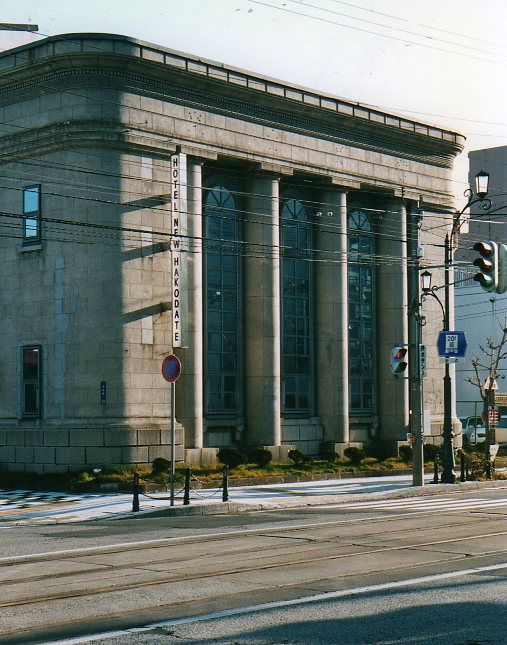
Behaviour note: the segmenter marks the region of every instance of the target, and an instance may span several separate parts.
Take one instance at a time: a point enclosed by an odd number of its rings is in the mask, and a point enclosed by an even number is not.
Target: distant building
[[[220,446],[266,446],[280,459],[293,447],[317,455],[323,445],[340,452],[348,445],[380,440],[394,445],[405,439],[409,424],[408,379],[392,377],[389,354],[394,343],[406,343],[409,300],[407,264],[419,244],[425,247],[425,261],[442,266],[442,232],[453,210],[450,175],[453,159],[462,149],[464,139],[456,133],[122,36],[68,33],[0,54],[1,185],[0,394],[0,462],[2,469],[55,471],[109,464],[144,463],[168,454],[170,391],[160,372],[163,357],[174,351],[184,368],[176,387],[177,458],[192,463],[214,459]],[[440,434],[442,419],[442,368],[435,356],[438,305],[427,302],[426,312],[433,313],[425,329],[429,367],[424,390],[434,434]]]
[[[492,201],[490,211],[482,209],[480,203],[472,206],[468,233],[460,237],[460,249],[455,256],[459,267],[456,273],[455,306],[456,329],[466,331],[468,345],[466,361],[458,365],[456,387],[457,409],[459,416],[470,416],[481,412],[481,400],[478,388],[470,384],[467,379],[473,376],[471,359],[474,355],[483,356],[479,345],[484,346],[489,338],[498,343],[502,334],[502,328],[507,324],[507,293],[501,294],[485,292],[472,278],[478,271],[472,261],[480,255],[471,248],[477,242],[490,240],[507,244],[507,146],[473,151],[469,153],[469,184],[473,186],[475,176],[482,168],[490,174],[488,198]],[[507,393],[507,381],[502,377],[498,383],[499,391]],[[507,368],[507,363],[501,362],[502,371]]]

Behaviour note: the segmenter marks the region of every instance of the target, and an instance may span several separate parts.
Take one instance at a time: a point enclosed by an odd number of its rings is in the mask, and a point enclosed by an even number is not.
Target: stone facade
[[[389,354],[394,343],[407,342],[407,225],[423,211],[432,211],[444,220],[451,211],[450,169],[463,144],[461,135],[121,36],[77,34],[54,37],[0,54],[1,186],[1,247],[0,468],[55,471],[113,464],[144,463],[168,454],[170,391],[160,372],[162,357],[175,351],[184,367],[176,388],[177,458],[189,463],[211,459],[220,446],[267,446],[281,459],[292,446],[317,455],[323,442],[341,451],[345,445],[379,438],[393,443],[405,438],[409,422],[408,383],[390,373]],[[172,348],[170,257],[171,155],[187,156],[187,269],[183,286],[188,308],[187,348]],[[363,259],[373,280],[374,297],[360,329],[370,335],[356,342],[372,343],[371,380],[351,387],[350,349],[356,329],[351,323],[350,308],[363,306],[349,297],[351,265],[362,275]],[[213,354],[213,302],[227,292],[210,288],[216,277],[236,300],[235,340],[222,326],[220,354]],[[348,229],[352,212],[371,227],[359,233],[374,245],[374,255],[351,250]],[[230,243],[208,232],[226,218],[239,236]],[[213,274],[212,253],[234,267],[236,284],[225,284],[233,269]],[[227,206],[210,208],[211,194],[230,197],[235,206],[232,219]],[[419,240],[442,255],[423,219]],[[442,374],[437,365],[428,379],[428,392],[437,392]],[[27,210],[30,190],[38,195],[38,216]],[[231,313],[222,302],[219,324],[231,326]],[[436,421],[442,413],[438,393],[429,403]],[[306,234],[312,248],[290,247]],[[223,365],[228,355],[236,361],[233,376]],[[41,239],[30,238],[35,216]],[[212,359],[222,361],[212,381]],[[212,382],[216,387],[220,405],[212,403]],[[304,310],[290,317],[289,303]],[[303,288],[291,299],[291,287]],[[36,411],[31,396],[40,398]]]

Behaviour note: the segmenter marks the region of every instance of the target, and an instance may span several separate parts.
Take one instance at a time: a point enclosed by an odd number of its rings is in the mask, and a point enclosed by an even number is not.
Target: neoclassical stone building
[[[176,385],[177,456],[189,463],[212,458],[219,446],[267,446],[280,458],[291,447],[317,455],[323,442],[339,450],[353,442],[404,441],[409,423],[409,382],[391,375],[389,355],[394,343],[407,343],[410,259],[423,244],[427,262],[442,263],[442,227],[452,209],[450,174],[453,158],[462,149],[463,137],[448,131],[216,63],[121,36],[68,33],[0,54],[1,270],[0,315],[0,468],[54,471],[108,464],[148,462],[159,456],[168,457],[170,390],[160,373],[163,357],[174,352],[182,362],[182,375]],[[441,420],[441,367],[435,362],[425,381],[425,400],[437,434]],[[428,340],[428,362],[435,356]]]

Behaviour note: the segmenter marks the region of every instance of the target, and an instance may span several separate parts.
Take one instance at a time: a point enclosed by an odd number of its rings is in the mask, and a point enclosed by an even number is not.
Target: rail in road
[[[0,559],[0,580],[3,592],[0,604],[0,642],[40,643],[57,636],[94,632],[114,628],[131,627],[162,619],[179,618],[265,602],[302,598],[317,593],[334,592],[388,581],[392,583],[423,576],[503,563],[507,560],[507,497],[485,493],[481,496],[455,499],[453,508],[400,509],[395,500],[385,500],[384,507],[356,504],[340,509],[327,509],[327,519],[310,509],[302,520],[278,527],[235,528],[218,534],[151,540],[17,556]]]

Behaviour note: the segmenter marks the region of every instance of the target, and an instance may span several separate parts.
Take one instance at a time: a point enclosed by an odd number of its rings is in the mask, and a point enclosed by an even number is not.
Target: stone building
[[[191,463],[212,458],[220,446],[267,446],[279,459],[292,447],[317,455],[323,443],[339,451],[352,443],[404,441],[409,423],[408,379],[394,379],[389,367],[392,345],[407,342],[409,260],[424,243],[427,261],[442,264],[441,232],[452,209],[450,174],[454,156],[462,150],[463,138],[456,133],[210,61],[117,35],[66,34],[0,53],[1,270],[0,311],[0,464],[3,469],[55,471],[114,463],[143,463],[168,454],[170,391],[160,372],[163,358],[174,351],[184,367],[176,385],[177,457]],[[425,396],[436,434],[441,423],[441,368],[436,362],[425,380]],[[172,193],[173,164],[178,164],[177,194]],[[180,282],[175,282],[174,257],[181,258]],[[176,343],[173,332],[176,321],[182,325]]]

